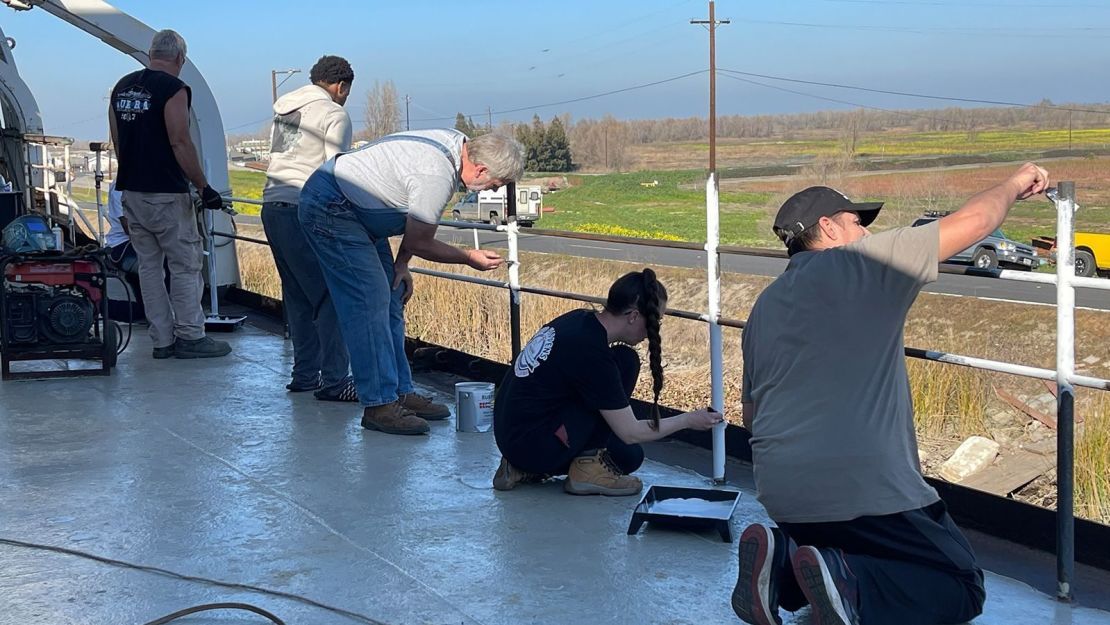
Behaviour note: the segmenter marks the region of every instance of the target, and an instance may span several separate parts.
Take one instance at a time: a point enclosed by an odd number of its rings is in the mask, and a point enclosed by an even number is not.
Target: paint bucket
[[[492,428],[493,420],[495,387],[494,383],[472,382],[455,383],[456,407],[456,432],[487,432]]]

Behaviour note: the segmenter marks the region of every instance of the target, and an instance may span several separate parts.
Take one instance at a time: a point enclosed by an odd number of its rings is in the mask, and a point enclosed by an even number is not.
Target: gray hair
[[[523,176],[524,168],[524,148],[516,139],[497,133],[489,133],[469,140],[467,144],[467,151],[469,159],[474,163],[483,165],[487,168],[490,178],[507,182],[519,180]]]
[[[187,53],[186,43],[182,36],[173,30],[167,29],[159,31],[155,34],[152,40],[149,51],[149,56],[152,60],[156,59],[161,60],[175,61],[179,54],[183,59]]]

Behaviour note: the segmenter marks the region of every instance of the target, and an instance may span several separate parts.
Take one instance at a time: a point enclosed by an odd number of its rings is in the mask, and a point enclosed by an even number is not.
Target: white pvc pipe
[[[1005,280],[1056,285],[1058,284],[1059,267],[1063,264],[1058,254],[1057,263],[1057,274],[1047,274],[1008,270],[1000,271],[997,278]],[[1072,237],[1072,244],[1068,247],[1072,249],[1071,260],[1073,268],[1069,281],[1072,287],[1079,287],[1106,290],[1110,290],[1110,280],[1102,278],[1080,277],[1074,275],[1074,237]],[[1061,247],[1058,240],[1057,246]]]
[[[480,244],[479,237],[477,229],[472,229],[473,236],[474,242],[474,249],[480,249]]]
[[[718,251],[720,234],[718,183],[715,172],[711,172],[707,180],[706,189],[706,215],[707,232],[706,243],[708,296],[709,342],[711,373],[711,407],[724,414],[726,410],[724,395],[723,372],[723,350],[722,329],[718,322],[720,317],[720,299],[721,285],[719,255]],[[723,421],[712,429],[713,481],[722,484],[725,480],[725,432],[727,424]]]
[[[518,238],[519,236],[519,225],[515,219],[510,221],[507,226],[508,258],[508,281],[512,304],[520,305],[520,290],[519,267],[520,267]],[[475,231],[475,238],[477,242],[477,231]]]
[[[1072,284],[1075,280],[1074,219],[1074,198],[1062,198],[1056,202],[1057,212],[1057,264],[1056,271],[1057,299],[1057,381],[1062,386],[1070,386],[1070,378],[1074,373],[1075,354],[1074,337],[1074,326],[1075,291]]]

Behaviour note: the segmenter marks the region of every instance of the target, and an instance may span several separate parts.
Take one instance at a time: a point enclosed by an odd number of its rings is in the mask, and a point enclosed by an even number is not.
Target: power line
[[[968,8],[1043,9],[1049,9],[1053,10],[1075,8],[1105,9],[1110,8],[1106,5],[1074,3],[1058,4],[1021,4],[987,3],[971,3],[963,1],[947,2],[936,0],[923,0],[919,1],[905,0],[822,0],[828,3],[853,4],[881,5],[930,6]]]
[[[922,114],[890,109],[843,100],[791,89],[736,76],[725,74],[724,77],[738,81],[784,92],[795,94],[817,99],[856,107],[885,112],[901,116],[924,119],[935,122],[943,122],[956,125],[964,125],[959,121]]]
[[[225,132],[236,130],[242,128],[249,126],[254,126],[268,121],[272,121],[273,117],[272,115],[265,118],[255,121],[242,124],[229,128],[225,128]]]
[[[702,74],[707,73],[708,69],[704,69],[664,79],[600,93],[571,99],[497,111],[464,114],[465,118],[484,114],[501,115],[580,102],[659,85],[672,82]],[[413,119],[412,122],[423,122],[455,120],[456,116],[431,118]]]
[[[981,99],[947,96],[888,90],[826,82],[798,79],[772,75],[719,68],[720,71],[738,75],[794,83],[837,88],[881,94],[920,98],[934,100],[1007,106],[1025,108],[1035,108],[1042,107],[1042,105],[995,100]],[[1055,110],[1105,115],[1110,114],[1110,110],[1083,109],[1053,105],[1043,105]]]
[[[1087,37],[1100,39],[1107,38],[1105,33],[1110,32],[1109,27],[1063,27],[1052,29],[1057,32],[1038,30],[1025,30],[1003,27],[899,26],[848,24],[832,24],[739,18],[736,21],[757,24],[822,29],[919,34],[942,34],[963,36],[971,34],[993,36],[1034,36],[1040,38],[1076,38],[1075,33],[1102,33],[1101,36]]]

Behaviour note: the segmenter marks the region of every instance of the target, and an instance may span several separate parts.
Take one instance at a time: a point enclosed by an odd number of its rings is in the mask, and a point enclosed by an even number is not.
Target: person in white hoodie
[[[350,93],[354,73],[347,60],[329,55],[320,58],[310,71],[311,84],[284,95],[275,102],[268,178],[263,194],[262,221],[282,284],[283,303],[294,349],[292,379],[286,388],[292,392],[315,391],[316,399],[336,401],[357,401],[357,393],[349,373],[349,356],[341,334],[339,323],[317,258],[307,240],[298,219],[298,198],[305,181],[324,162],[349,148],[352,138],[352,121],[343,107]]]

